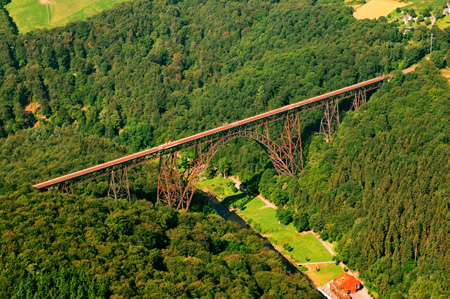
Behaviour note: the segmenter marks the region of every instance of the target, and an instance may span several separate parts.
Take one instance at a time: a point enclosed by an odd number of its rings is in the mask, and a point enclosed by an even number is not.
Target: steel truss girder
[[[324,105],[324,109],[323,116],[320,123],[320,134],[324,134],[326,142],[332,142],[335,134],[340,123],[339,114],[338,99],[328,102]]]
[[[131,204],[131,197],[129,188],[129,184],[127,171],[127,167],[122,168],[124,169],[119,169],[115,171],[113,169],[111,172],[109,176],[109,180],[108,197],[113,197],[117,203],[117,198],[128,198],[128,199]]]
[[[279,174],[284,175],[291,175],[303,167],[301,143],[301,138],[296,137],[301,135],[295,132],[294,127],[300,124],[296,122],[294,114],[314,109],[318,107],[325,106],[324,110],[328,112],[328,118],[324,117],[321,122],[321,133],[327,136],[328,141],[332,141],[335,130],[331,130],[326,126],[332,119],[327,119],[334,114],[338,118],[338,112],[336,113],[336,105],[334,107],[330,103],[335,101],[335,105],[341,99],[354,96],[352,108],[356,109],[362,104],[367,101],[366,96],[366,92],[379,88],[384,82],[380,81],[359,89],[343,92],[338,95],[320,100],[315,102],[273,115],[234,127],[226,131],[213,134],[194,141],[184,143],[184,144],[166,149],[119,164],[108,167],[95,172],[89,173],[66,180],[47,187],[47,190],[59,190],[69,193],[73,193],[73,187],[78,184],[106,176],[110,176],[114,172],[119,172],[123,169],[132,167],[146,162],[156,158],[161,158],[172,155],[182,150],[202,146],[204,151],[212,145],[206,145],[216,143],[218,145],[224,141],[224,136],[228,136],[245,137],[236,135],[246,131],[250,131],[259,127],[267,126],[267,124],[279,120],[289,118],[285,123],[285,127],[282,134],[279,149],[275,150],[268,140],[268,131],[264,132],[266,138],[264,141],[261,136],[252,135],[257,142],[263,145],[272,161]],[[299,166],[288,161],[300,161]],[[188,207],[190,202],[186,202],[182,206]],[[114,194],[113,189],[110,189],[110,194]],[[294,117],[294,126],[291,124]],[[128,197],[130,199],[128,187]],[[289,132],[293,133],[290,137]]]
[[[183,173],[180,172],[178,161],[178,153],[173,153],[160,158],[158,182],[158,200],[176,209],[188,209],[198,182],[207,166],[215,154],[226,144],[232,140],[242,137],[249,138],[255,141],[263,147],[271,160],[279,175],[289,176],[292,177],[302,169],[303,163],[298,164],[297,159],[302,160],[300,121],[299,113],[286,114],[285,124],[281,138],[281,146],[270,139],[266,122],[263,127],[263,134],[257,132],[257,130],[242,130],[230,131],[219,138],[199,144],[195,147],[196,155]]]
[[[380,87],[377,85],[362,89],[360,89],[353,92],[353,94],[337,98],[332,98],[321,104],[324,106],[324,110],[322,118],[320,124],[320,134],[324,135],[326,142],[332,142],[340,124],[339,113],[339,101],[344,98],[348,98],[349,96],[353,96],[352,104],[351,109],[357,110],[362,104],[367,103],[367,92]]]
[[[355,93],[354,98],[352,104],[352,108],[350,109],[356,110],[363,104],[367,102],[366,94],[366,90],[360,90],[356,92]]]

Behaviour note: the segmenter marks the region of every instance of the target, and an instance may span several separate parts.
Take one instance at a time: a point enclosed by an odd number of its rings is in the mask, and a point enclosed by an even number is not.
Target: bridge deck
[[[343,88],[327,93],[299,102],[288,105],[251,117],[228,124],[206,131],[165,144],[129,155],[104,163],[88,168],[72,173],[33,185],[34,188],[40,189],[48,187],[76,178],[99,171],[134,160],[141,157],[151,155],[178,146],[203,138],[207,136],[229,130],[236,127],[247,124],[297,108],[326,99],[350,91],[370,85],[381,81],[390,76],[391,75],[384,75],[375,78]]]

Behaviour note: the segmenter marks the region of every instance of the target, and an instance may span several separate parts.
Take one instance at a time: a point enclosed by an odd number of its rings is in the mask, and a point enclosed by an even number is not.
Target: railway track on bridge
[[[34,189],[47,190],[55,189],[65,191],[73,190],[74,185],[108,175],[110,176],[110,190],[108,194],[116,198],[121,194],[130,198],[127,173],[127,169],[156,158],[163,159],[185,149],[195,147],[204,153],[200,156],[201,164],[207,164],[221,145],[214,148],[208,145],[220,142],[224,144],[235,137],[249,137],[266,147],[266,149],[279,174],[289,175],[293,173],[298,165],[294,167],[296,156],[301,156],[301,144],[298,118],[294,119],[293,115],[321,106],[325,107],[322,122],[324,133],[331,140],[333,117],[337,117],[338,125],[339,121],[338,100],[355,96],[353,104],[355,109],[366,100],[366,92],[380,87],[384,80],[390,78],[390,75],[383,75],[375,78],[285,106],[193,135],[132,154],[33,185]],[[197,169],[187,174],[181,175],[172,183],[173,179],[167,176],[176,176],[175,172],[167,174],[171,165],[164,168],[166,178],[162,178],[160,170],[159,188],[163,190],[162,197],[167,197],[167,194],[175,194],[176,189],[185,188],[182,192],[178,192],[176,196],[187,197],[191,198],[196,185],[191,190],[187,190],[186,184],[181,182],[187,178],[188,184],[198,176],[195,172],[202,172]],[[279,119],[285,119],[285,129],[282,134],[282,143],[279,147],[270,143],[268,131],[263,134],[255,134],[257,128]],[[174,207],[188,209],[190,199],[183,204]],[[164,189],[164,184],[176,184]],[[167,201],[169,205],[174,206],[173,202]],[[169,162],[176,167],[177,163]],[[266,133],[267,138],[262,137]]]

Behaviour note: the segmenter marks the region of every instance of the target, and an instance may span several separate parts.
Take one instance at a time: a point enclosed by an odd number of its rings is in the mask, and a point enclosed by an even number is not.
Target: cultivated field
[[[49,28],[64,25],[69,22],[79,20],[84,20],[95,14],[111,7],[118,3],[127,0],[12,0],[12,2],[5,6],[11,16],[16,24],[20,32],[25,32],[40,28]]]
[[[393,11],[398,7],[403,7],[411,4],[411,2],[407,3],[397,1],[393,0],[373,0],[363,5],[356,9],[354,16],[357,19],[364,19],[366,18],[373,19],[377,18],[381,16],[386,16]]]

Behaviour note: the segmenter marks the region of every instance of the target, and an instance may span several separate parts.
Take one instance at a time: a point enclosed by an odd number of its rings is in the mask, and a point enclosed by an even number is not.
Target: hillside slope
[[[399,73],[372,97],[369,102],[347,116],[339,129],[338,136],[333,144],[326,144],[321,137],[316,137],[311,146],[308,166],[296,182],[290,181],[290,187],[283,190],[284,179],[280,179],[271,187],[265,186],[266,193],[294,194],[288,204],[297,210],[293,222],[306,212],[310,227],[321,232],[322,237],[340,241],[337,248],[339,258],[354,269],[358,269],[366,280],[377,288],[382,298],[445,298],[450,296],[450,240],[449,236],[450,214],[450,87],[432,63],[425,63],[416,72],[404,76]]]
[[[191,212],[177,212],[168,207],[157,205],[144,201],[136,201],[131,205],[125,202],[116,203],[108,199],[99,199],[86,196],[30,193],[20,193],[0,198],[0,298],[209,298],[318,298],[318,294],[309,285],[308,281],[300,274],[287,274],[278,255],[274,252],[264,247],[263,242],[255,233],[242,229],[238,224],[227,222],[218,216]]]

